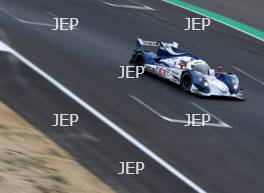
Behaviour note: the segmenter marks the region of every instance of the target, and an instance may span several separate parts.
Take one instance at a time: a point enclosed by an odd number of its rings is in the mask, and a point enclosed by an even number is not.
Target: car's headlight
[[[204,76],[200,73],[199,72],[195,72],[198,77],[199,82],[204,86],[207,87],[209,86],[208,82],[205,76]]]
[[[233,75],[232,78],[232,83],[235,90],[237,90],[239,86],[239,78],[238,80],[237,76]]]
[[[210,86],[209,85],[207,80],[204,80],[204,86],[206,87]]]
[[[207,80],[206,77],[202,76],[201,75],[201,79],[198,79],[202,82],[203,86],[208,87],[209,85]]]
[[[202,82],[203,86],[208,87],[209,85],[207,79],[203,76],[199,76],[199,81]]]

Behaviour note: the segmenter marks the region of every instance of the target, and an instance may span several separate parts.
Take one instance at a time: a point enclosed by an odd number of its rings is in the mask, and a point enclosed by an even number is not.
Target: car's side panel
[[[165,66],[161,64],[147,64],[146,62],[145,67],[146,71],[150,72],[151,73],[155,74],[162,78],[167,79],[177,84],[180,84],[180,79],[183,72],[183,70],[178,68],[173,68]]]
[[[156,54],[152,53],[154,52],[144,51],[143,54],[144,52],[144,57],[145,63],[151,64],[155,64],[155,60]]]

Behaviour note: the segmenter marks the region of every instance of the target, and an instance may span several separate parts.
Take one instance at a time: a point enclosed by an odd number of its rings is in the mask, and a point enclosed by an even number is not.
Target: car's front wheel
[[[182,75],[180,84],[183,91],[184,90],[186,92],[190,91],[190,90],[192,86],[192,77],[190,73],[187,72]]]

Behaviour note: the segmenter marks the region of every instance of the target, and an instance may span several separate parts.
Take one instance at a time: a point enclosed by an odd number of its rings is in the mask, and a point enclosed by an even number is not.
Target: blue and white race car
[[[231,73],[222,72],[222,68],[218,67],[216,73],[214,69],[210,69],[209,65],[204,61],[193,55],[178,49],[178,43],[175,42],[171,43],[160,42],[150,41],[145,41],[138,38],[137,40],[136,47],[133,51],[132,57],[129,63],[131,65],[140,66],[144,67],[145,71],[155,74],[163,78],[173,82],[181,86],[184,91],[193,93],[198,95],[207,96],[220,96],[231,97],[239,99],[243,99],[243,94],[242,89],[239,88],[239,79],[235,74]],[[156,51],[145,50],[146,47],[156,49]]]

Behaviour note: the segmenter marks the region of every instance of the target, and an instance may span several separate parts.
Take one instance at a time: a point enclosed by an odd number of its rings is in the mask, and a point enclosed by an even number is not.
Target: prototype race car
[[[144,67],[144,70],[157,75],[163,78],[173,82],[181,86],[182,90],[193,93],[198,95],[207,96],[218,96],[233,97],[239,99],[244,99],[242,89],[239,88],[239,80],[237,76],[232,73],[222,72],[222,67],[217,67],[217,73],[214,69],[210,69],[209,65],[204,61],[193,55],[178,49],[178,43],[174,42],[170,43],[151,41],[143,41],[142,39],[138,38],[136,43],[136,47],[133,51],[132,57],[129,62],[130,65],[139,66]],[[156,49],[156,52],[144,49],[147,47],[150,49]]]

